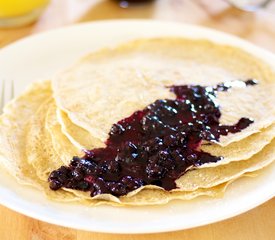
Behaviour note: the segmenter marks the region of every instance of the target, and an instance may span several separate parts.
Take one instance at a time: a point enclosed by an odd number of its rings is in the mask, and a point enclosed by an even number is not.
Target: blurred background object
[[[155,0],[114,0],[118,2],[119,2],[120,7],[125,8],[138,6],[140,4],[145,4],[153,1]]]
[[[272,0],[227,0],[229,3],[233,5],[233,6],[245,11],[255,11],[261,8],[264,8],[268,6]]]
[[[250,12],[240,10],[228,2],[229,0],[143,0],[64,0],[51,0],[38,20],[32,24],[18,28],[14,28],[0,29],[0,47],[12,42],[25,36],[42,31],[82,22],[91,22],[101,20],[144,19],[170,21],[192,24],[209,27],[221,31],[227,32],[238,36],[261,46],[275,52],[275,47],[274,43],[275,35],[275,30],[274,26],[275,20],[275,0],[269,2],[264,8],[260,8],[256,11]],[[255,0],[230,0],[235,2],[248,1],[257,1]],[[41,0],[16,0],[28,2],[35,1],[43,1]],[[11,2],[15,0],[0,0],[6,2]],[[121,7],[122,1],[124,5]]]
[[[16,27],[26,25],[30,23],[35,21],[41,14],[46,6],[48,4],[49,0],[0,0],[0,27]]]

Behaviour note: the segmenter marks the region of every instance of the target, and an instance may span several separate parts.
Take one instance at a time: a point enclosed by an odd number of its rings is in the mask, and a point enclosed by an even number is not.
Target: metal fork
[[[0,114],[2,114],[4,106],[14,97],[14,84],[13,80],[9,80],[1,79],[0,82]]]

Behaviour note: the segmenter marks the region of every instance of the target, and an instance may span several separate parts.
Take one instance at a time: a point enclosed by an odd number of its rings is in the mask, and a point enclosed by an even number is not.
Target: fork
[[[0,79],[0,110],[0,114],[4,113],[3,112],[3,109],[6,104],[14,97],[14,84],[13,80],[10,80]]]

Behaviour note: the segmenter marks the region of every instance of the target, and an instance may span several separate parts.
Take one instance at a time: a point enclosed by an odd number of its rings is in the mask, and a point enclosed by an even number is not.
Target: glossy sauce
[[[247,118],[241,118],[236,124],[228,126],[219,124],[221,114],[216,96],[218,91],[226,91],[232,87],[244,87],[257,84],[253,79],[246,81],[236,81],[228,82],[212,87],[186,85],[169,87],[170,91],[176,94],[176,99],[167,99],[157,100],[142,110],[134,112],[131,116],[121,120],[112,126],[105,147],[85,151],[85,156],[73,158],[69,166],[64,166],[52,172],[49,177],[50,188],[54,190],[64,187],[90,192],[92,197],[98,194],[108,193],[117,196],[124,195],[144,185],[157,185],[167,190],[176,189],[175,181],[192,167],[221,160],[222,156],[213,156],[200,150],[202,140],[215,142],[219,140],[220,136],[242,131],[254,121]]]

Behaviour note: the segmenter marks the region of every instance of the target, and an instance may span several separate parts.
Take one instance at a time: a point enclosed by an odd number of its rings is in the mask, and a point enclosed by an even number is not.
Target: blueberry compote
[[[207,163],[219,161],[222,157],[214,156],[200,150],[201,141],[219,141],[220,136],[238,132],[249,126],[254,121],[247,118],[242,118],[234,125],[229,126],[219,124],[221,114],[216,97],[217,91],[226,91],[232,87],[243,87],[256,84],[254,80],[228,82],[212,87],[207,87],[196,85],[170,86],[170,91],[176,94],[176,99],[167,99],[157,100],[142,110],[134,112],[131,116],[121,120],[112,126],[105,147],[90,150],[86,150],[84,157],[73,157],[69,166],[63,166],[51,173],[49,177],[50,189],[56,190],[62,187],[85,191],[89,191],[91,196],[107,193],[117,196],[124,195],[144,185],[150,184],[160,186],[167,190],[176,188],[175,180],[192,167]]]

